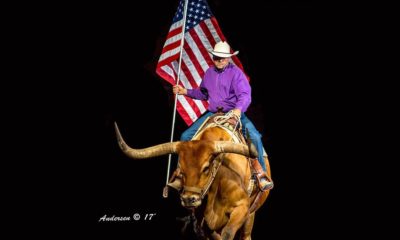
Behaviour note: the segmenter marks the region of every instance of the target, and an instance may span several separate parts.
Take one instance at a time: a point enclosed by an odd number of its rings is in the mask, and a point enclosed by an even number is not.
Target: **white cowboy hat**
[[[228,43],[224,41],[220,41],[214,46],[214,50],[208,51],[213,55],[218,57],[227,58],[236,55],[240,52],[238,51],[233,52],[235,53],[230,53],[230,47]]]

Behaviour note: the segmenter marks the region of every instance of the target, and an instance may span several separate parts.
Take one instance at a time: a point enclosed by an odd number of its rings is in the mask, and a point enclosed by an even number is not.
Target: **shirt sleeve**
[[[235,108],[240,109],[242,113],[243,112],[246,112],[251,102],[251,88],[249,82],[247,78],[243,72],[239,70],[239,71],[234,80],[233,88],[234,88],[235,95],[237,96],[237,100]]]
[[[208,90],[205,83],[205,79],[207,75],[207,70],[206,73],[204,77],[201,82],[199,87],[194,89],[187,89],[187,96],[194,99],[203,100],[208,100]]]
[[[203,94],[200,88],[195,88],[197,89],[187,89],[187,95],[188,97],[200,100],[206,100],[207,98],[207,96]]]

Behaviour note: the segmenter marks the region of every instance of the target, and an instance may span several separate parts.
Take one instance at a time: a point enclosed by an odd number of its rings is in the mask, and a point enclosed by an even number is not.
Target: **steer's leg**
[[[239,206],[235,207],[233,211],[231,212],[228,223],[226,225],[223,229],[221,234],[222,240],[233,240],[237,231],[241,228],[245,220],[247,219],[248,215],[248,209],[249,211],[248,205],[248,201],[243,201]]]
[[[212,236],[213,240],[221,240],[222,238],[220,237],[222,236],[217,233],[218,232],[213,231],[215,232],[211,233],[211,238]]]
[[[241,235],[240,239],[243,240],[251,240],[251,234],[253,227],[255,216],[255,212],[251,213],[245,222],[241,230]]]

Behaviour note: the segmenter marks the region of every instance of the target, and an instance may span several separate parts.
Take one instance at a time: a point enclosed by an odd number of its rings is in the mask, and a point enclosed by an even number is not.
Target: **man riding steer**
[[[185,95],[192,98],[202,100],[208,100],[209,104],[208,111],[204,114],[187,129],[181,136],[181,141],[190,141],[204,121],[219,110],[226,113],[231,111],[236,117],[240,119],[244,136],[249,136],[250,140],[256,147],[258,154],[258,160],[262,168],[258,168],[259,184],[260,188],[264,191],[273,187],[273,182],[269,180],[265,173],[266,167],[264,160],[266,154],[262,144],[261,135],[256,129],[253,123],[247,117],[245,113],[251,102],[251,88],[249,82],[241,69],[230,62],[231,56],[238,54],[238,51],[231,53],[230,47],[227,42],[222,41],[217,43],[212,51],[208,51],[212,54],[214,66],[210,67],[205,73],[204,77],[198,89],[186,89],[179,85],[173,87],[173,94]],[[181,187],[181,180],[179,177],[179,165],[173,176],[174,181],[167,185],[179,190]]]
[[[199,239],[214,239],[233,240],[238,231],[241,240],[250,240],[256,212],[266,200],[270,190],[261,191],[254,183],[253,175],[248,158],[256,158],[257,152],[253,146],[249,148],[247,145],[231,141],[232,135],[218,124],[214,126],[207,127],[197,135],[196,140],[172,142],[161,144],[143,149],[132,149],[124,141],[116,125],[116,129],[119,146],[126,155],[134,159],[144,159],[173,153],[179,155],[180,170],[179,174],[182,187],[179,192],[182,206],[190,210],[194,225],[194,230]],[[270,169],[268,159],[265,159],[268,174],[270,177]]]

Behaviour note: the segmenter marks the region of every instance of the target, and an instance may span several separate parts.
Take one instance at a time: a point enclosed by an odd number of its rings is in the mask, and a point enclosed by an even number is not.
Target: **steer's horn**
[[[129,157],[135,159],[141,159],[150,158],[177,152],[177,146],[180,142],[173,142],[161,144],[146,148],[142,149],[134,149],[128,146],[123,139],[121,134],[116,123],[117,122],[114,123],[117,137],[118,143],[122,151]]]
[[[215,144],[214,153],[234,153],[243,155],[249,157],[253,158],[257,158],[258,154],[258,153],[253,144],[251,144],[250,151],[247,145],[225,141],[216,141]]]

